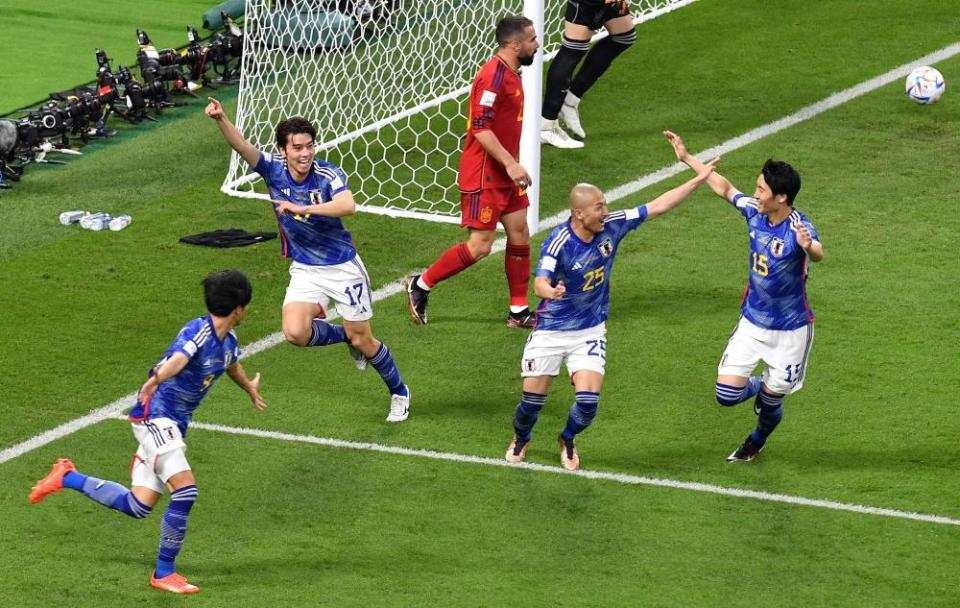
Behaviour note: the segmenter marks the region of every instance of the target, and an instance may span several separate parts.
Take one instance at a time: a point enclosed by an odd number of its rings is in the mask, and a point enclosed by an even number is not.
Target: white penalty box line
[[[527,462],[510,463],[505,460],[479,456],[391,446],[381,444],[302,435],[208,423],[194,422],[190,427],[207,431],[282,441],[318,445],[333,448],[357,450],[451,462],[475,464],[573,476],[587,479],[609,481],[622,484],[652,486],[699,492],[724,496],[811,507],[869,515],[881,516],[944,525],[960,526],[960,520],[948,517],[796,496],[725,487],[711,484],[656,478],[619,473],[586,470],[568,471],[560,467]]]
[[[960,54],[960,41],[899,66],[881,75],[839,92],[776,121],[762,126],[701,152],[697,156],[707,158],[728,153],[818,115],[906,76],[915,65],[937,63]],[[0,451],[0,465],[38,448],[107,419],[116,417],[135,404],[137,393],[133,392],[88,413]],[[625,483],[643,483],[702,491],[714,491],[707,488],[715,488],[718,493],[768,500],[777,495],[745,490],[735,490],[700,484],[667,480],[659,480],[605,473],[581,471],[578,475],[595,478],[620,478],[646,481],[621,481]],[[683,172],[688,168],[681,163],[676,163],[606,192],[608,203],[616,201]],[[245,346],[242,358],[247,358],[284,342],[283,333],[277,332]],[[372,300],[379,301],[403,291],[400,279],[373,291]],[[840,509],[898,517],[914,514],[879,508],[849,505],[857,509]],[[540,225],[540,233],[549,230],[563,222],[569,216],[565,210],[542,221]],[[918,515],[907,519],[960,525],[959,521],[944,517],[928,515]],[[844,504],[785,496],[799,504],[809,504],[813,506],[838,505]],[[525,468],[557,472],[563,470],[542,465],[526,464]],[[500,238],[493,245],[493,253],[505,250],[506,238]],[[468,462],[473,458],[503,466],[507,463],[478,457],[460,456]],[[406,453],[405,448],[391,448],[382,445],[382,451],[397,450],[393,453]],[[416,450],[408,450],[417,455],[425,455]],[[330,320],[337,318],[331,313]]]

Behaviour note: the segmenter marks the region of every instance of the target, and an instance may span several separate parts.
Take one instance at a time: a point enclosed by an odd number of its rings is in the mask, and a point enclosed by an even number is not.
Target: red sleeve
[[[493,59],[482,67],[475,80],[471,91],[470,106],[470,128],[474,131],[487,130],[491,128],[496,112],[497,101],[503,87],[505,67],[499,60]]]

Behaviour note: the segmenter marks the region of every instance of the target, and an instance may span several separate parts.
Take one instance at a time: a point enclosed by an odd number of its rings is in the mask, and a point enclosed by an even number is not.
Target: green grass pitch
[[[942,102],[926,108],[908,102],[899,80],[724,156],[720,171],[748,191],[765,158],[788,159],[804,176],[798,204],[821,233],[827,258],[812,268],[807,290],[818,320],[805,389],[786,400],[785,417],[759,460],[730,466],[723,459],[755,424],[749,405],[727,410],[713,403],[715,365],[736,318],[749,260],[742,218],[706,190],[626,238],[612,280],[607,376],[597,421],[578,441],[584,469],[857,504],[960,519],[960,479],[957,345],[960,341],[955,160],[960,157],[959,55],[937,64],[948,85]],[[960,527],[952,525],[550,473],[228,434],[196,427],[187,438],[200,492],[177,568],[203,589],[192,606],[239,606],[957,606]],[[229,251],[178,245],[181,235],[217,228],[276,229],[263,202],[227,198],[218,191],[228,161],[227,147],[197,101],[106,142],[92,143],[66,167],[30,166],[22,182],[0,198],[0,451],[133,392],[184,321],[203,313],[199,281],[210,269],[241,267],[255,282],[251,312],[238,331],[243,345],[278,331],[287,273],[275,242]],[[544,150],[542,217],[562,212],[570,185],[585,180],[609,190],[674,162],[661,129],[682,133],[692,151],[711,147],[957,41],[955,7],[939,0],[830,1],[703,0],[640,27],[638,41],[590,92],[581,107],[588,145],[581,151]],[[356,373],[344,349],[297,349],[282,343],[244,361],[249,372],[261,371],[268,410],[259,412],[225,379],[198,409],[197,422],[501,459],[519,391],[518,363],[525,335],[502,325],[508,296],[498,255],[439,287],[431,299],[431,325],[414,328],[398,295],[377,302],[373,333],[390,345],[413,395],[410,420],[387,426],[388,396],[375,372]],[[68,491],[31,507],[25,495],[56,457],[69,456],[85,473],[126,483],[134,442],[124,421],[105,420],[0,464],[0,606],[165,606],[176,600],[148,587],[164,500],[147,521],[131,521]],[[453,226],[361,215],[346,220],[377,288],[429,263],[463,235]],[[90,78],[93,55],[53,72],[51,49],[21,58],[8,42],[13,25],[0,18],[0,58],[15,57],[0,78],[0,112]],[[104,2],[46,3],[0,0],[21,27],[43,31],[70,61],[79,28],[62,11],[101,14]],[[159,46],[179,44],[180,22],[197,21],[207,2],[126,3],[117,45],[133,52],[138,10]],[[547,401],[527,457],[534,464],[557,465],[554,437],[563,424],[573,391],[560,379]],[[120,233],[95,233],[58,225],[57,215],[68,208],[130,213],[134,224]],[[637,205],[683,180],[678,176],[617,201],[615,208]],[[11,82],[30,83],[31,94],[9,94]],[[236,107],[235,93],[222,91],[229,113]]]

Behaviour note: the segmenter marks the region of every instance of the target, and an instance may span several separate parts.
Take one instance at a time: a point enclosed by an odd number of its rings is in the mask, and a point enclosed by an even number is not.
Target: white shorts
[[[521,377],[558,376],[561,366],[565,360],[569,376],[580,370],[591,370],[603,375],[605,371],[605,323],[591,328],[573,331],[548,331],[536,330],[531,333],[525,346],[521,362]]]
[[[728,375],[748,377],[761,360],[767,365],[761,377],[767,388],[779,394],[790,394],[802,389],[807,364],[814,337],[814,325],[810,324],[794,330],[772,330],[759,327],[749,321],[742,316],[728,342],[718,367],[718,375]]]
[[[176,473],[192,470],[185,456],[186,446],[176,421],[165,418],[155,418],[132,424],[133,433],[139,444],[131,466],[132,485],[146,487],[162,494],[166,488],[166,482]]]
[[[293,302],[316,303],[325,309],[332,299],[341,318],[350,321],[367,321],[373,316],[370,282],[369,277],[359,254],[350,261],[335,265],[308,265],[293,261],[289,267],[290,279],[283,305]]]

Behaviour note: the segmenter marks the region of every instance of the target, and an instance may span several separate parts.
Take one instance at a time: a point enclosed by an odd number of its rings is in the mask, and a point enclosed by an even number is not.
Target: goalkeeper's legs
[[[568,105],[572,96],[577,102],[603,74],[617,57],[635,43],[637,36],[634,24],[631,17],[627,16],[608,21],[605,25],[610,35],[599,42],[590,50],[569,87]]]

